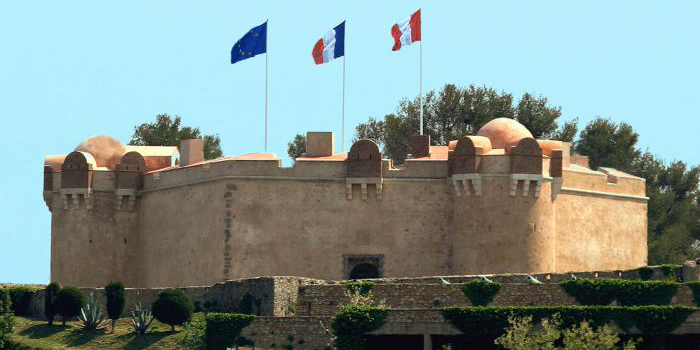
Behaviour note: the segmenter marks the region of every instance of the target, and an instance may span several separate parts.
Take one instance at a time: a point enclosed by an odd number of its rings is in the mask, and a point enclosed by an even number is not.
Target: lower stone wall
[[[321,350],[330,349],[332,339],[330,334],[325,330],[330,328],[330,317],[256,317],[254,321],[242,331],[240,335],[252,341],[256,349],[298,349]]]

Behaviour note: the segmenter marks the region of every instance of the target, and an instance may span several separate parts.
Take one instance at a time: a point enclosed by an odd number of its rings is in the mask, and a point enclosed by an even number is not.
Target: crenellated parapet
[[[144,157],[138,152],[132,151],[125,154],[121,157],[120,162],[117,166],[117,170],[115,194],[115,208],[118,210],[122,209],[125,200],[126,202],[125,210],[129,211],[133,211],[137,196],[140,196],[140,191],[143,189],[144,175],[148,170]]]
[[[382,175],[382,167],[383,157],[377,145],[374,141],[365,139],[355,142],[351,147],[347,158],[346,195],[348,200],[352,200],[352,189],[354,185],[360,185],[362,200],[367,200],[368,196],[368,185],[374,185],[376,197],[378,200],[382,198],[382,186],[383,182]]]
[[[67,156],[61,168],[61,184],[60,193],[64,210],[81,208],[82,202],[87,210],[92,210],[92,182],[93,172],[97,167],[94,157],[90,153],[78,151],[74,151]]]
[[[526,137],[518,141],[517,145],[512,146],[508,149],[510,164],[510,175],[511,183],[510,196],[516,196],[519,183],[522,183],[522,196],[528,196],[531,185],[534,185],[534,197],[537,198],[540,192],[543,180],[542,167],[543,160],[542,151],[537,141],[533,138]]]

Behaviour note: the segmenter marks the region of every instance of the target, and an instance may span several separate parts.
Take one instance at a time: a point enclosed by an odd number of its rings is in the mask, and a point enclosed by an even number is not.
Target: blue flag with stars
[[[231,51],[231,64],[247,59],[259,54],[266,53],[267,25],[267,21],[261,25],[253,28],[240,39],[236,42]]]

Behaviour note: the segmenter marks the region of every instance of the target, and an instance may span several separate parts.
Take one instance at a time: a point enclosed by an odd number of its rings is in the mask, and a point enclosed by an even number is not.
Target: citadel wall
[[[266,275],[292,275],[335,280],[347,278],[355,266],[370,265],[383,277],[397,277],[524,272],[529,273],[621,269],[646,265],[646,200],[643,180],[605,167],[596,172],[578,164],[583,160],[569,157],[568,144],[525,137],[509,140],[504,149],[491,149],[492,136],[469,136],[442,147],[429,146],[429,138],[420,139],[403,168],[395,168],[370,140],[357,141],[346,156],[316,149],[317,157],[299,157],[293,167],[281,167],[279,159],[270,154],[253,154],[199,162],[197,153],[188,148],[186,165],[149,169],[148,164],[175,164],[170,147],[159,152],[141,149],[124,154],[111,169],[91,158],[91,154],[78,150],[65,158],[61,171],[46,169],[44,196],[52,213],[52,280],[85,287],[98,286],[117,279],[132,287],[208,285],[225,280]],[[333,142],[311,142],[312,147],[326,147]]]

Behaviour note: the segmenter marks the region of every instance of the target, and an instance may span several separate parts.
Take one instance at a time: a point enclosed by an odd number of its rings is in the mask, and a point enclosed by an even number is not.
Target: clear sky
[[[563,106],[563,120],[579,117],[583,124],[598,115],[630,123],[640,135],[640,146],[668,160],[677,159],[700,164],[697,137],[700,124],[699,67],[700,1],[429,1],[402,1],[292,1],[4,1],[0,6],[0,119],[6,131],[2,141],[4,161],[0,162],[2,201],[0,205],[0,282],[50,282],[50,214],[42,199],[42,167],[44,154],[68,154],[80,141],[94,134],[108,134],[128,143],[135,125],[152,120],[158,112],[182,116],[184,123],[221,136],[224,155],[233,155],[263,150],[264,55],[229,65],[230,48],[246,31],[268,19],[269,77],[269,150],[286,158],[286,145],[296,132],[333,130],[340,150],[341,82],[342,60],[315,67],[310,52],[317,39],[346,19],[346,150],[356,124],[394,111],[401,98],[418,96],[418,45],[391,52],[390,26],[422,6],[423,19],[423,91],[438,89],[445,83],[485,85],[512,93],[518,98],[526,91],[547,96],[554,105]]]

